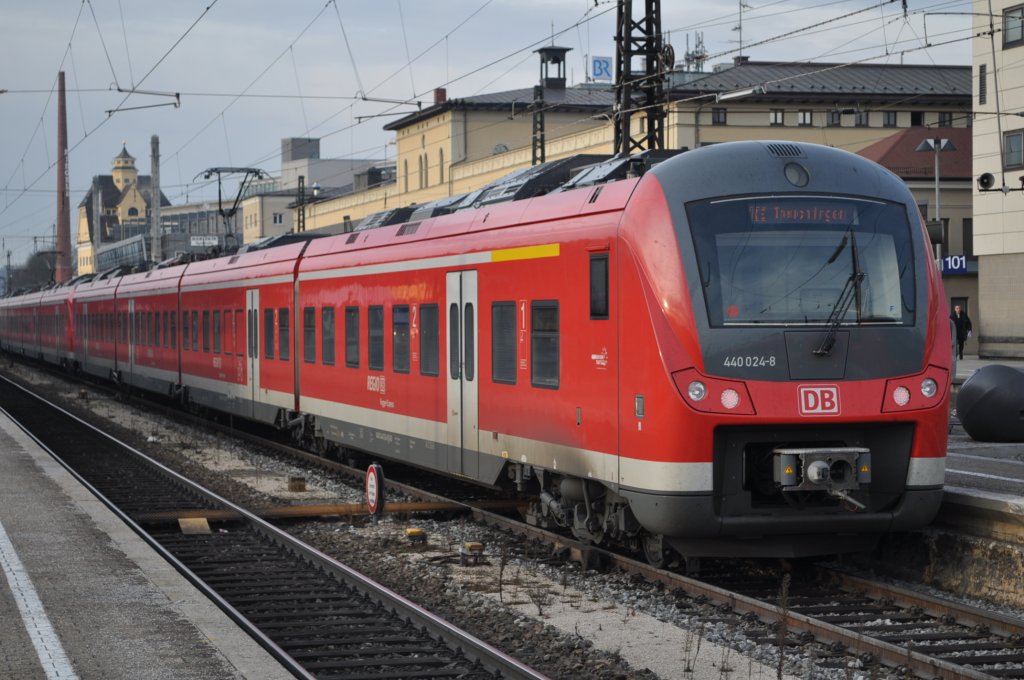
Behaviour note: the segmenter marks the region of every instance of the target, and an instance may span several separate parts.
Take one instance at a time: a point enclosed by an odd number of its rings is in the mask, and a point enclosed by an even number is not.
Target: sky
[[[77,208],[95,175],[110,173],[112,160],[125,144],[141,174],[150,174],[150,137],[160,137],[162,189],[173,205],[208,200],[216,207],[217,187],[200,176],[208,167],[256,167],[276,175],[280,170],[280,141],[288,137],[320,137],[322,158],[394,158],[393,134],[381,128],[398,116],[432,104],[434,87],[445,87],[452,98],[532,86],[540,77],[536,48],[553,43],[568,48],[567,75],[570,85],[585,81],[589,56],[614,56],[615,0],[176,0],[172,2],[112,0],[3,0],[0,11],[0,240],[16,266],[35,250],[50,249],[56,220],[57,72],[65,71],[72,231],[77,226]],[[970,65],[971,0],[730,0],[724,1],[662,0],[662,27],[680,60],[701,35],[709,58],[705,68],[730,61],[741,52],[753,61],[807,61]],[[635,18],[646,3],[633,0]],[[226,182],[224,190],[233,197],[236,185]]]

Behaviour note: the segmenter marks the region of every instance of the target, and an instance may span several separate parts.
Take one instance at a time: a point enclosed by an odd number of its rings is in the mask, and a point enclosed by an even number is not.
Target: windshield
[[[913,324],[914,293],[911,235],[903,205],[862,199],[809,196],[765,196],[695,202],[686,206],[711,326],[762,324],[792,325]]]

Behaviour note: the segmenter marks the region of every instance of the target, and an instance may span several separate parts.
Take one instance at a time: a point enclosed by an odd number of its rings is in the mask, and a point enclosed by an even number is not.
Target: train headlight
[[[927,398],[932,398],[937,392],[938,386],[935,380],[931,378],[925,378],[921,383],[920,389],[923,396]]]
[[[698,402],[703,400],[706,396],[707,392],[706,387],[703,382],[695,380],[689,383],[687,390],[688,395],[693,401]]]
[[[904,406],[910,402],[910,392],[905,386],[899,386],[894,389],[892,394],[894,402],[899,406]]]
[[[731,410],[737,407],[740,402],[740,396],[736,390],[729,388],[722,391],[720,399],[723,406],[727,409]]]

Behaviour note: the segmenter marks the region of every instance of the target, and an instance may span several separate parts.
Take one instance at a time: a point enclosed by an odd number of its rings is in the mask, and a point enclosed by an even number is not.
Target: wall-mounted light
[[[768,91],[765,85],[759,85],[759,86],[722,93],[716,94],[716,102],[719,102],[728,100],[741,98],[752,95],[759,94],[764,94]]]

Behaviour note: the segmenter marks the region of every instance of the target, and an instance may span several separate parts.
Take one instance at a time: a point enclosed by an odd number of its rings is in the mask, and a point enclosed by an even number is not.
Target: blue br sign
[[[613,70],[613,57],[604,57],[594,56],[591,60],[591,78],[595,81],[611,81],[614,79]]]
[[[941,259],[941,269],[943,274],[963,274],[967,273],[967,261],[965,256],[960,255],[954,256],[947,256]]]

